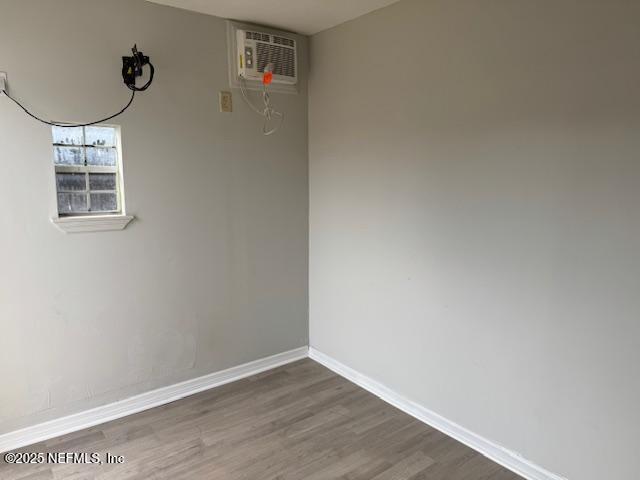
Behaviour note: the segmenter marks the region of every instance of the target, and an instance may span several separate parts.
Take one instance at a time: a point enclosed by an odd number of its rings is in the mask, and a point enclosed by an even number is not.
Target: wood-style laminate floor
[[[517,480],[521,478],[458,442],[414,419],[309,359],[300,361],[157,408],[25,448],[20,451],[43,452],[99,452],[104,460],[106,452],[125,457],[122,464],[84,465],[72,464],[50,465],[8,465],[0,459],[0,479],[23,480],[57,479],[72,480],[106,479],[115,480],[169,479],[174,480],[370,480]]]

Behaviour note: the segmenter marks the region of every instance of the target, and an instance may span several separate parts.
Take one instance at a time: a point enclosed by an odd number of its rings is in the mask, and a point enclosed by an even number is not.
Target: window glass
[[[54,149],[54,162],[58,165],[84,165],[85,161],[84,156],[84,149],[76,147],[68,147],[56,146]]]
[[[86,148],[87,160],[87,165],[102,166],[116,166],[117,162],[117,152],[115,148],[103,148],[92,147]]]
[[[76,127],[53,127],[53,141],[54,145],[83,145],[84,140],[83,137],[83,129]]]
[[[106,212],[115,211],[117,208],[117,198],[115,193],[90,193],[91,211],[100,212]]]
[[[87,194],[58,193],[57,197],[58,199],[58,209],[60,214],[68,214],[82,212],[88,212],[87,199]]]
[[[89,173],[89,186],[90,190],[116,190],[116,175],[112,173]]]
[[[60,215],[85,215],[89,213],[121,213],[119,209],[121,197],[119,163],[121,157],[118,147],[116,127],[100,126],[89,127],[52,127],[53,153],[57,194],[58,211]]]
[[[86,191],[86,173],[57,173],[56,176],[57,189],[59,192],[74,191]]]
[[[116,144],[116,137],[114,128],[108,127],[91,126],[85,128],[86,134],[86,145],[99,146],[103,146],[114,147]]]

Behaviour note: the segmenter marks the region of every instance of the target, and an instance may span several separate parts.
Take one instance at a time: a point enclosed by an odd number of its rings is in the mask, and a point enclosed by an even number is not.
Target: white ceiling
[[[310,35],[329,28],[372,11],[394,3],[399,0],[147,0],[157,3],[217,16],[252,23],[262,24],[295,32]]]

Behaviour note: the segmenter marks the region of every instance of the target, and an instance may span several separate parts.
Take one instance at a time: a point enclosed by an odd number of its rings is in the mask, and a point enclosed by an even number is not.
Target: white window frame
[[[66,165],[53,164],[55,193],[56,216],[51,219],[56,226],[65,232],[70,233],[115,230],[123,230],[134,217],[126,215],[123,174],[121,130],[119,125],[101,124],[94,126],[113,128],[115,133],[116,166]],[[90,201],[91,193],[113,192],[113,190],[106,191],[90,190],[89,179],[89,173],[115,173],[116,177],[115,186],[117,209],[112,211],[104,212],[75,212],[67,214],[59,214],[58,199],[57,173],[84,173],[86,183],[87,207],[90,208]],[[84,149],[84,157],[86,161],[86,148],[93,148],[84,144],[76,146]],[[52,142],[52,159],[56,147],[60,146]],[[81,193],[78,191],[63,191],[59,193]],[[87,133],[83,131],[83,139]]]

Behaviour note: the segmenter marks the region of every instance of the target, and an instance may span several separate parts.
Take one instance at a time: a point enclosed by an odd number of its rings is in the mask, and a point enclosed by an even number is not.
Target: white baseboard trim
[[[309,357],[345,378],[413,417],[453,438],[484,455],[488,458],[528,480],[568,480],[527,460],[520,455],[476,434],[430,410],[406,398],[380,383],[345,365],[310,346],[309,351]]]
[[[303,347],[285,352],[148,392],[113,403],[15,431],[0,435],[0,453],[9,451],[104,423],[159,406],[299,360],[307,356],[408,414],[468,446],[501,465],[528,480],[568,480],[527,460],[520,455],[478,435],[430,410],[400,395],[387,387],[311,347]]]
[[[200,392],[214,388],[283,365],[308,357],[308,347],[305,346],[207,375],[144,393],[130,398],[50,421],[15,431],[0,435],[0,453],[13,450],[120,418],[169,403]]]

